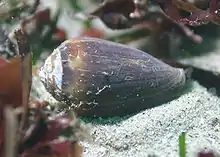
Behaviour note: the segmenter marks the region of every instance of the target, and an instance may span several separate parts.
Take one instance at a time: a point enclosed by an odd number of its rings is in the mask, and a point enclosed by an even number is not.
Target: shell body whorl
[[[78,115],[89,116],[100,116],[104,117],[109,116],[118,116],[128,114],[143,109],[155,106],[159,104],[164,103],[173,99],[176,97],[176,91],[183,87],[185,83],[185,74],[183,69],[174,68],[168,65],[148,54],[142,51],[120,44],[100,39],[85,37],[64,41],[47,59],[39,74],[46,88],[57,100],[64,101],[69,104],[73,104],[74,109]]]

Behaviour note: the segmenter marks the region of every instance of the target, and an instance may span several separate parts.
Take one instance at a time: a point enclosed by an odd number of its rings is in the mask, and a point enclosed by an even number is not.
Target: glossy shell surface
[[[57,100],[66,102],[68,105],[72,106],[78,115],[87,116],[100,116],[104,117],[109,116],[121,116],[155,106],[164,103],[177,97],[177,91],[183,87],[185,83],[185,75],[184,70],[172,67],[155,58],[147,53],[121,44],[95,38],[83,37],[65,41],[46,59],[45,63],[40,70],[39,75],[46,88]]]

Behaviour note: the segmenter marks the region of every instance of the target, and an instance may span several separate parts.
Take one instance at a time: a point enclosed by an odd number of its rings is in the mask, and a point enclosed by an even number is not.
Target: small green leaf
[[[186,157],[186,135],[184,131],[179,137],[179,153],[180,157]]]
[[[77,3],[79,3],[78,0],[69,0],[69,3],[75,12],[78,12],[82,10],[84,8],[80,8],[82,7]]]

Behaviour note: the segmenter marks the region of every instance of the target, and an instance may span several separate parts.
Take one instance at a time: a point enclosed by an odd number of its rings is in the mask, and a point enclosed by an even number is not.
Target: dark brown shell
[[[104,117],[109,116],[120,116],[135,112],[143,109],[152,107],[166,102],[176,98],[177,92],[185,83],[185,74],[183,69],[174,68],[166,64],[146,53],[142,51],[120,44],[100,39],[94,38],[83,37],[66,41],[59,46],[47,59],[40,72],[40,77],[48,90],[58,101],[64,101],[70,105],[72,105],[78,115],[89,116],[100,116]]]

